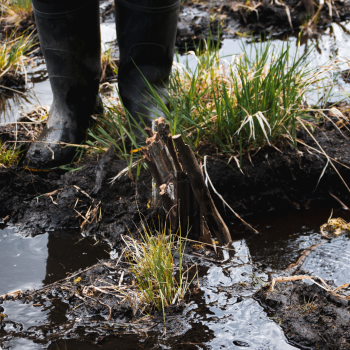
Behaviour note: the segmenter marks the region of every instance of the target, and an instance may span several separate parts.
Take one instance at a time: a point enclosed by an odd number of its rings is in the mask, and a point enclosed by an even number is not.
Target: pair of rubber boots
[[[32,0],[33,8],[42,51],[46,61],[48,73],[53,94],[53,100],[47,125],[42,133],[28,151],[24,163],[25,167],[32,170],[47,170],[70,162],[75,154],[75,148],[66,144],[79,144],[84,140],[90,117],[94,112],[98,99],[101,52],[99,12],[99,0]],[[118,71],[118,87],[123,104],[135,120],[143,119],[148,124],[150,119],[160,116],[157,108],[147,94],[145,79],[158,91],[160,96],[166,96],[166,88],[172,65],[178,18],[181,0],[115,0],[116,25],[120,56]]]

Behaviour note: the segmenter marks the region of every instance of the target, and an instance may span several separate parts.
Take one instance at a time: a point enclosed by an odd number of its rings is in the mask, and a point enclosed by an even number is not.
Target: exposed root
[[[336,293],[337,292],[349,286],[349,282],[341,286],[334,289],[331,288],[322,278],[315,276],[310,276],[302,275],[300,276],[278,277],[272,279],[270,289],[272,292],[274,289],[275,284],[278,283],[307,279],[318,285],[321,288],[336,296],[346,300],[350,300],[350,296],[344,296],[340,294]],[[318,282],[314,281],[318,279],[322,284],[316,283]]]

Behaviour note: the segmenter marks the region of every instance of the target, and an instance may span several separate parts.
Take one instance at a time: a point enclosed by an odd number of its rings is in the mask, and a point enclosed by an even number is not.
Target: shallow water
[[[288,342],[280,326],[271,319],[264,309],[252,296],[262,283],[267,282],[269,273],[277,275],[290,264],[295,262],[304,250],[322,239],[319,228],[327,220],[332,209],[327,203],[310,203],[308,208],[279,211],[274,210],[262,215],[253,215],[246,217],[247,221],[259,230],[260,234],[252,234],[239,224],[230,225],[234,240],[235,256],[225,253],[224,263],[214,264],[207,261],[194,260],[200,264],[200,293],[191,297],[192,301],[180,317],[174,317],[167,337],[161,336],[162,330],[149,332],[148,336],[127,332],[124,328],[117,327],[98,345],[95,339],[102,339],[108,326],[99,323],[97,328],[87,324],[74,325],[74,321],[66,317],[67,305],[59,301],[55,303],[45,298],[39,306],[27,305],[12,301],[6,301],[2,306],[9,317],[5,319],[5,327],[0,328],[0,341],[4,340],[2,347],[12,349],[34,349],[49,346],[50,349],[62,348],[73,349],[96,349],[102,346],[107,349],[114,349],[119,346],[128,349],[195,349],[194,344],[203,349],[248,349],[266,350],[297,349]],[[95,262],[97,258],[106,257],[101,248],[93,246],[84,240],[76,244],[77,238],[49,234],[28,238],[17,237],[4,229],[0,246],[0,265],[4,260],[9,268],[4,277],[11,290],[46,284],[63,277],[66,272],[72,272]],[[318,250],[310,255],[302,267],[309,274],[315,274],[327,280],[334,278],[337,286],[350,281],[348,250],[350,243],[349,236],[345,235],[321,246]],[[350,214],[334,205],[334,216],[350,220]],[[55,332],[61,332],[60,341],[54,340],[52,344],[48,343],[49,335]],[[14,261],[19,251],[21,261],[28,261],[19,268],[20,263]],[[11,259],[4,256],[4,251]],[[27,272],[30,276],[23,278]]]
[[[332,239],[332,241],[325,243],[309,256],[302,267],[312,275],[320,277],[325,280],[332,280],[337,288],[347,283],[350,283],[350,241],[348,235],[344,235]]]
[[[39,105],[50,105],[52,101],[52,96],[44,61],[42,58],[35,58],[32,67],[28,68],[28,72],[29,89],[24,93],[14,93],[11,91],[0,91],[0,125],[15,122],[20,116],[20,112],[27,112]],[[326,64],[331,59],[337,57],[341,59],[345,62],[350,58],[350,21],[331,24],[328,28],[320,30],[309,36],[303,36],[301,40],[301,51],[305,50],[310,47],[315,46],[315,50],[310,54],[310,67],[314,67]],[[223,39],[220,51],[220,57],[230,60],[231,56],[242,53],[242,46],[249,52],[252,45],[251,38],[247,37],[232,38],[227,35]],[[115,24],[113,20],[107,20],[101,24],[101,37],[102,47],[106,49],[113,46],[114,56],[117,59],[119,55],[118,47],[116,45],[116,39]],[[277,52],[281,49],[283,41],[287,36],[291,47],[291,54],[297,50],[298,33],[280,34],[274,34],[273,41]],[[333,97],[332,101],[340,100],[344,97],[344,93],[350,93],[350,84],[345,84],[342,78],[338,78],[332,92]],[[175,55],[174,60],[184,64],[188,64],[191,69],[195,68],[196,64],[195,58],[187,55]],[[315,103],[324,95],[324,89],[320,92],[311,94],[308,98],[310,104]],[[350,63],[345,63],[339,68],[344,69],[350,69]],[[101,6],[106,6],[107,3],[102,3]]]
[[[193,302],[176,322],[171,337],[162,337],[158,331],[147,335],[128,334],[123,330],[116,330],[99,344],[95,344],[96,338],[103,335],[103,331],[92,326],[72,328],[74,332],[62,330],[62,340],[49,342],[50,333],[68,323],[66,313],[68,306],[61,302],[54,303],[46,299],[36,306],[7,301],[2,304],[8,317],[0,328],[0,346],[4,349],[40,349],[47,346],[51,349],[96,349],[102,347],[106,349],[148,349],[152,348],[171,349],[246,349],[269,350],[297,349],[288,343],[280,327],[268,317],[266,311],[251,297],[261,284],[267,281],[269,273],[278,272],[297,260],[303,250],[320,241],[319,227],[327,221],[332,207],[316,203],[308,208],[285,211],[272,211],[266,214],[249,216],[245,219],[259,230],[260,234],[254,236],[240,224],[231,225],[231,232],[235,240],[236,256],[230,257],[222,264],[203,263],[200,282],[201,293],[193,297]],[[15,235],[9,228],[0,231],[0,295],[18,289],[37,288],[63,278],[69,273],[94,264],[98,259],[107,258],[107,247],[85,239],[79,242],[81,236],[64,232],[48,233],[29,238]],[[14,122],[20,115],[20,111],[28,111],[41,104],[51,105],[52,95],[43,59],[37,59],[28,71],[28,79],[32,84],[34,93],[29,91],[24,94],[8,92],[0,92],[0,123]],[[337,286],[350,281],[349,256],[350,241],[348,236],[342,236],[323,245],[309,256],[303,266],[306,273],[317,275],[327,280],[334,279]],[[311,56],[312,66],[323,64],[336,55],[350,59],[350,21],[338,24],[333,24],[318,35],[302,39],[302,50],[318,41],[316,49]],[[221,56],[227,58],[234,54],[240,54],[242,45],[248,49],[251,44],[249,38],[224,38],[220,52]],[[116,40],[114,22],[101,23],[101,36],[104,47]],[[188,62],[191,68],[195,67],[195,59],[189,56],[177,56],[180,63]],[[337,208],[333,216],[350,220],[350,214]],[[284,34],[273,38],[274,43],[280,48]],[[292,51],[296,49],[296,35],[290,35],[289,40],[292,46]],[[342,87],[336,87],[334,91],[349,90],[348,86],[338,79]]]
[[[76,231],[60,231],[41,234],[34,237],[24,237],[15,233],[13,229],[5,228],[0,231],[0,295],[21,289],[22,290],[38,288],[65,278],[69,274],[92,265],[100,260],[109,258],[108,245],[104,244],[95,245],[96,241],[84,238]],[[8,334],[15,333],[21,333],[21,337],[32,335],[31,330],[35,329],[35,338],[40,339],[41,335],[40,326],[50,324],[51,329],[55,324],[66,321],[65,312],[67,307],[60,302],[54,304],[48,300],[43,300],[41,304],[31,305],[24,304],[14,301],[5,301],[1,306],[5,309],[4,313],[9,317],[4,326],[0,326],[0,347]],[[14,337],[7,343],[5,348],[18,349],[34,349],[43,348],[29,339]]]
[[[11,228],[0,229],[0,295],[5,294],[20,289],[24,290],[28,289],[39,288],[44,285],[49,284],[66,277],[68,273],[71,273],[96,263],[100,259],[110,258],[107,252],[108,246],[105,244],[93,245],[95,242],[89,239],[83,239],[79,233],[75,232],[64,231],[41,234],[34,237],[24,237],[15,233]]]

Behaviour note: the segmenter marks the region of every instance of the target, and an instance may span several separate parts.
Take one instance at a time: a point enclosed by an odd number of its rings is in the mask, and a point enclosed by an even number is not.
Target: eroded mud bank
[[[147,216],[151,215],[153,209],[146,209],[151,196],[151,180],[149,174],[142,169],[138,182],[135,174],[123,176],[112,184],[109,180],[127,166],[126,161],[118,160],[112,149],[104,155],[84,160],[76,166],[77,170],[70,173],[53,172],[41,174],[24,170],[20,166],[0,169],[2,214],[7,224],[16,225],[21,232],[34,233],[61,228],[75,228],[80,227],[87,232],[100,232],[109,240],[117,240],[118,234],[126,233],[127,228],[139,221],[139,211]],[[331,198],[329,192],[343,200],[349,195],[344,184],[313,139],[302,129],[297,132],[298,146],[296,149],[289,141],[283,140],[274,147],[267,146],[241,156],[231,157],[215,154],[208,154],[208,172],[217,190],[236,211],[243,215],[253,212],[264,211],[285,206],[299,207],[307,204],[308,200],[319,198]],[[329,121],[315,129],[314,137],[327,155],[333,159],[333,163],[340,173],[346,183],[350,177],[350,141],[345,133],[345,138]],[[224,209],[217,196],[213,194],[219,208],[224,216],[231,213]],[[87,220],[83,219],[89,209],[95,213]],[[11,138],[6,127],[4,137]]]

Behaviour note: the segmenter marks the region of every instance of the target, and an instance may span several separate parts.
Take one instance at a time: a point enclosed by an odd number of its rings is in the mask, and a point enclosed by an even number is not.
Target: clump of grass
[[[0,139],[0,165],[3,167],[8,167],[12,165],[17,165],[20,159],[21,151],[19,147],[16,148],[15,145],[9,147],[4,144],[3,145]]]
[[[26,22],[31,20],[34,18],[32,6],[32,0],[9,0],[0,5],[1,15],[1,21],[6,22],[4,23],[11,24],[17,26],[23,22]]]
[[[271,41],[258,43],[253,43],[249,52],[243,47],[241,55],[234,55],[229,59],[220,58],[218,46],[208,43],[208,47],[212,48],[203,54],[189,52],[197,61],[196,68],[192,69],[187,65],[174,63],[169,85],[169,96],[159,96],[159,92],[146,82],[152,101],[166,115],[172,134],[181,133],[186,141],[194,150],[209,149],[228,154],[241,153],[267,145],[286,137],[294,143],[299,118],[313,118],[305,104],[308,93],[313,91],[335,68],[333,63],[317,68],[309,68],[309,57],[311,49],[302,53],[291,54],[289,42],[285,43],[278,52],[272,45]],[[131,139],[134,148],[138,149],[140,140],[135,137],[135,121],[123,108],[118,98],[117,105],[109,108],[105,116],[99,119],[98,127],[89,131],[95,147],[107,148],[114,143],[126,160],[131,152],[125,146],[125,138]]]
[[[4,80],[6,74],[19,75],[17,74],[25,73],[25,63],[31,60],[25,55],[33,46],[33,39],[27,35],[23,34],[15,39],[13,34],[0,46],[0,85],[2,80]]]
[[[111,47],[101,53],[101,76],[100,81],[105,81],[107,77],[108,77],[113,74],[117,75],[118,73],[118,67],[113,57],[112,47]]]
[[[122,105],[119,95],[109,98],[107,103],[104,104],[104,114],[96,117],[97,122],[93,127],[88,130],[88,137],[87,144],[96,148],[102,153],[106,151],[111,145],[114,145],[120,158],[128,160],[134,156],[138,156],[137,152],[132,151],[132,147],[136,151],[140,149],[141,145],[145,138],[146,134],[143,129],[144,125],[137,123],[136,121]]]
[[[175,64],[172,75],[170,79],[169,96],[165,96],[168,106],[164,103],[155,90],[148,84],[155,102],[167,116],[167,121],[170,125],[173,134],[181,133],[189,144],[196,150],[203,146],[211,147],[223,153],[242,152],[248,149],[255,148],[274,142],[282,136],[288,136],[291,140],[295,140],[295,132],[297,125],[297,117],[309,117],[308,112],[303,106],[306,95],[319,82],[326,77],[328,72],[333,69],[332,65],[314,69],[309,67],[308,57],[311,51],[300,54],[291,55],[289,42],[285,43],[278,54],[270,41],[261,44],[253,43],[249,53],[244,47],[241,55],[233,55],[230,61],[219,58],[218,49],[200,55],[190,52],[197,60],[197,65],[194,70],[185,65]]]
[[[126,252],[132,271],[135,275],[137,286],[139,291],[138,296],[141,302],[155,308],[157,310],[162,312],[165,318],[165,312],[173,305],[179,304],[184,298],[193,279],[189,281],[189,269],[185,269],[183,265],[183,257],[185,246],[181,239],[174,235],[166,235],[166,227],[157,231],[156,235],[153,235],[150,229],[144,226],[141,242],[129,236],[123,238],[126,245]],[[175,263],[175,255],[178,259]]]

